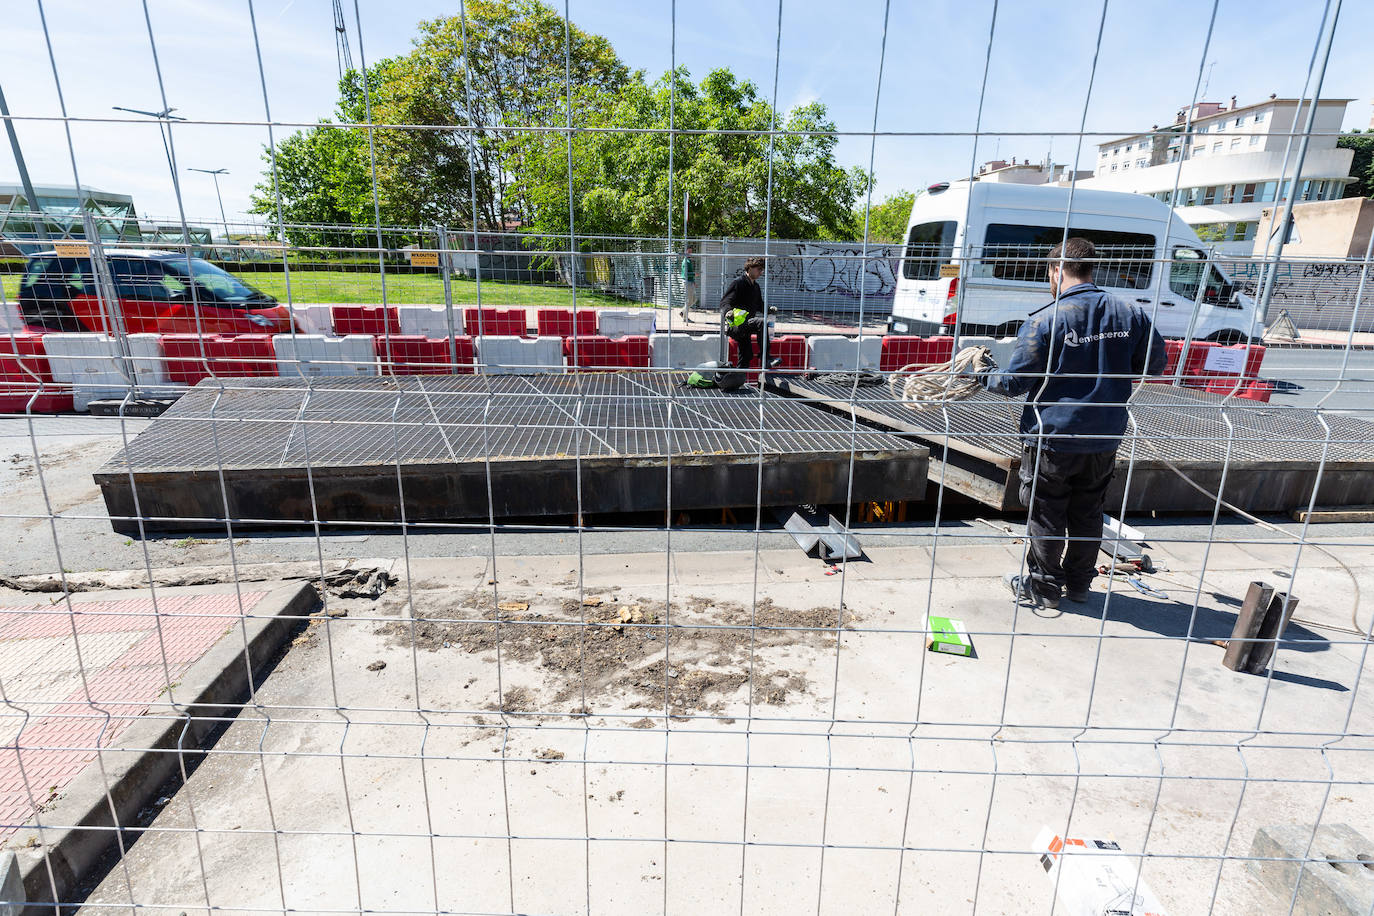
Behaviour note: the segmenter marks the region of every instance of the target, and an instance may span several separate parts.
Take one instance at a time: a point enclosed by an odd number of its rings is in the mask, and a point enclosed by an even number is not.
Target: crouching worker
[[[767,352],[767,314],[758,280],[764,271],[765,263],[762,257],[753,257],[746,261],[743,274],[732,281],[721,298],[720,305],[723,323],[727,334],[736,341],[739,351],[737,368],[747,369],[752,362],[754,355],[753,341],[757,340],[760,354]],[[779,359],[769,359],[769,368],[777,366]]]
[[[995,366],[978,376],[986,389],[1010,396],[1027,395],[1019,426],[1023,442],[1019,496],[1028,511],[1028,577],[1010,573],[1003,579],[1020,601],[1056,608],[1062,595],[1077,603],[1086,601],[1096,569],[1106,491],[1114,476],[1115,454],[1128,425],[1127,401],[1132,391],[1132,378],[1162,373],[1166,363],[1165,344],[1143,309],[1109,294],[1092,284],[1095,246],[1086,239],[1071,237],[1048,253],[1048,279],[1055,301],[1033,313],[1021,329],[1009,365],[1000,373]]]

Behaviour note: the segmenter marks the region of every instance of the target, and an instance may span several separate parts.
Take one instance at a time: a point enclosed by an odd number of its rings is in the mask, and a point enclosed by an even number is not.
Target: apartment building
[[[1341,199],[1349,182],[1353,151],[1335,146],[1350,99],[1319,99],[1302,174],[1294,187],[1292,176],[1309,107],[1298,100],[1272,97],[1262,102],[1238,107],[1234,96],[1229,104],[1206,102],[1178,111],[1174,124],[1099,144],[1095,174],[1077,182],[1079,187],[1142,193],[1175,205],[1183,219],[1222,254],[1248,255],[1253,246],[1263,209],[1294,195],[1297,202]]]

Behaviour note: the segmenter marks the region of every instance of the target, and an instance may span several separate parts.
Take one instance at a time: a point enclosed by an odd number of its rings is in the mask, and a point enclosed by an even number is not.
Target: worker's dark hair
[[[755,256],[748,259],[744,265],[744,269],[748,270],[756,267],[761,269],[765,267],[765,262],[764,258]]]
[[[1080,237],[1072,237],[1050,250],[1047,262],[1052,266],[1059,264],[1062,258],[1064,273],[1071,277],[1086,281],[1092,279],[1094,266],[1093,261],[1096,256],[1096,249],[1092,242]]]

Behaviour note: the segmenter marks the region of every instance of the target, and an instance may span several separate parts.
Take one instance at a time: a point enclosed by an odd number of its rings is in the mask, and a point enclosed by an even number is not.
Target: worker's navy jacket
[[[1062,292],[1057,302],[1036,310],[1022,327],[1011,360],[1001,372],[988,372],[982,379],[986,388],[1009,396],[1027,394],[1019,428],[1028,445],[1038,444],[1053,451],[1088,453],[1116,450],[1129,422],[1125,403],[1132,392],[1132,380],[1145,374],[1160,375],[1166,364],[1165,344],[1142,309],[1110,295],[1090,283],[1081,283]]]

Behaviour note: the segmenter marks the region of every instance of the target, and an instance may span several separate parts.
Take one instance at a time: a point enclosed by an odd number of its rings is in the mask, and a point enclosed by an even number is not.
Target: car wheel
[[[1232,329],[1227,329],[1215,333],[1207,339],[1226,346],[1251,343],[1251,338],[1238,330]]]

